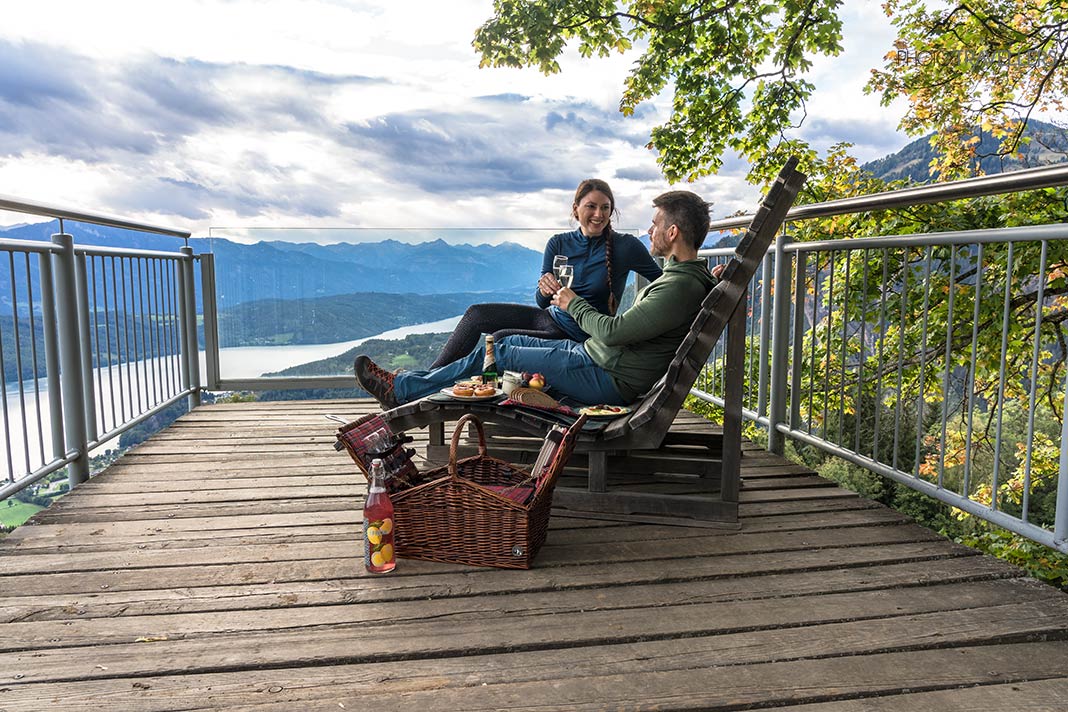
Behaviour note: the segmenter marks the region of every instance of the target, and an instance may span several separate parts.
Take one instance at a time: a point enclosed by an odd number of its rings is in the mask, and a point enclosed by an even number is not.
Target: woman
[[[580,224],[577,230],[551,236],[544,253],[542,272],[535,295],[537,307],[518,304],[480,304],[469,307],[431,368],[437,368],[464,357],[475,348],[484,333],[493,333],[496,341],[508,335],[519,334],[549,339],[570,339],[581,342],[589,337],[567,312],[551,305],[552,296],[562,287],[553,271],[553,260],[556,255],[566,256],[574,271],[571,289],[602,313],[614,314],[623,293],[629,273],[633,271],[652,281],[661,276],[661,270],[642,243],[634,236],[615,232],[611,226],[611,216],[617,213],[611,189],[604,180],[588,179],[581,182],[576,190],[570,216]]]

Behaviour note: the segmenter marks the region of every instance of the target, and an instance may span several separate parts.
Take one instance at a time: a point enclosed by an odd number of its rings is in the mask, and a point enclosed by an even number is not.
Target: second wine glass
[[[574,269],[572,265],[564,264],[560,269],[558,276],[558,279],[564,288],[570,288],[572,284],[574,276]]]

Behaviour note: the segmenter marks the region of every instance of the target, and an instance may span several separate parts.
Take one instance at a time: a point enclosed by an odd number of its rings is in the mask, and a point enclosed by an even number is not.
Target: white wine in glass
[[[570,288],[572,284],[574,275],[573,265],[565,264],[561,266],[558,276],[558,279],[564,288]]]

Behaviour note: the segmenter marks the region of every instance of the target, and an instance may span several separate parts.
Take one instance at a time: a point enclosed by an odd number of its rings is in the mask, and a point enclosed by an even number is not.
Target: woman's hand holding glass
[[[538,284],[539,290],[544,296],[551,297],[562,288],[561,283],[553,273],[546,273],[541,276]]]

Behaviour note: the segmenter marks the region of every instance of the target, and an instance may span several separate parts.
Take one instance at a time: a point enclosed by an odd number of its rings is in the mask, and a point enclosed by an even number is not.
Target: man
[[[655,215],[650,228],[651,254],[666,258],[663,275],[639,292],[632,307],[618,316],[603,315],[574,292],[557,284],[552,303],[570,314],[590,338],[583,343],[565,339],[550,340],[518,335],[507,336],[495,345],[497,369],[542,373],[555,393],[583,403],[623,405],[633,402],[663,375],[700,308],[700,304],[716,282],[723,266],[717,266],[714,277],[696,254],[709,230],[709,204],[690,191],[669,191],[654,199]],[[465,357],[437,369],[393,374],[378,367],[366,356],[356,357],[355,368],[356,381],[387,409],[431,395],[459,380],[480,374],[484,352],[480,346]]]

